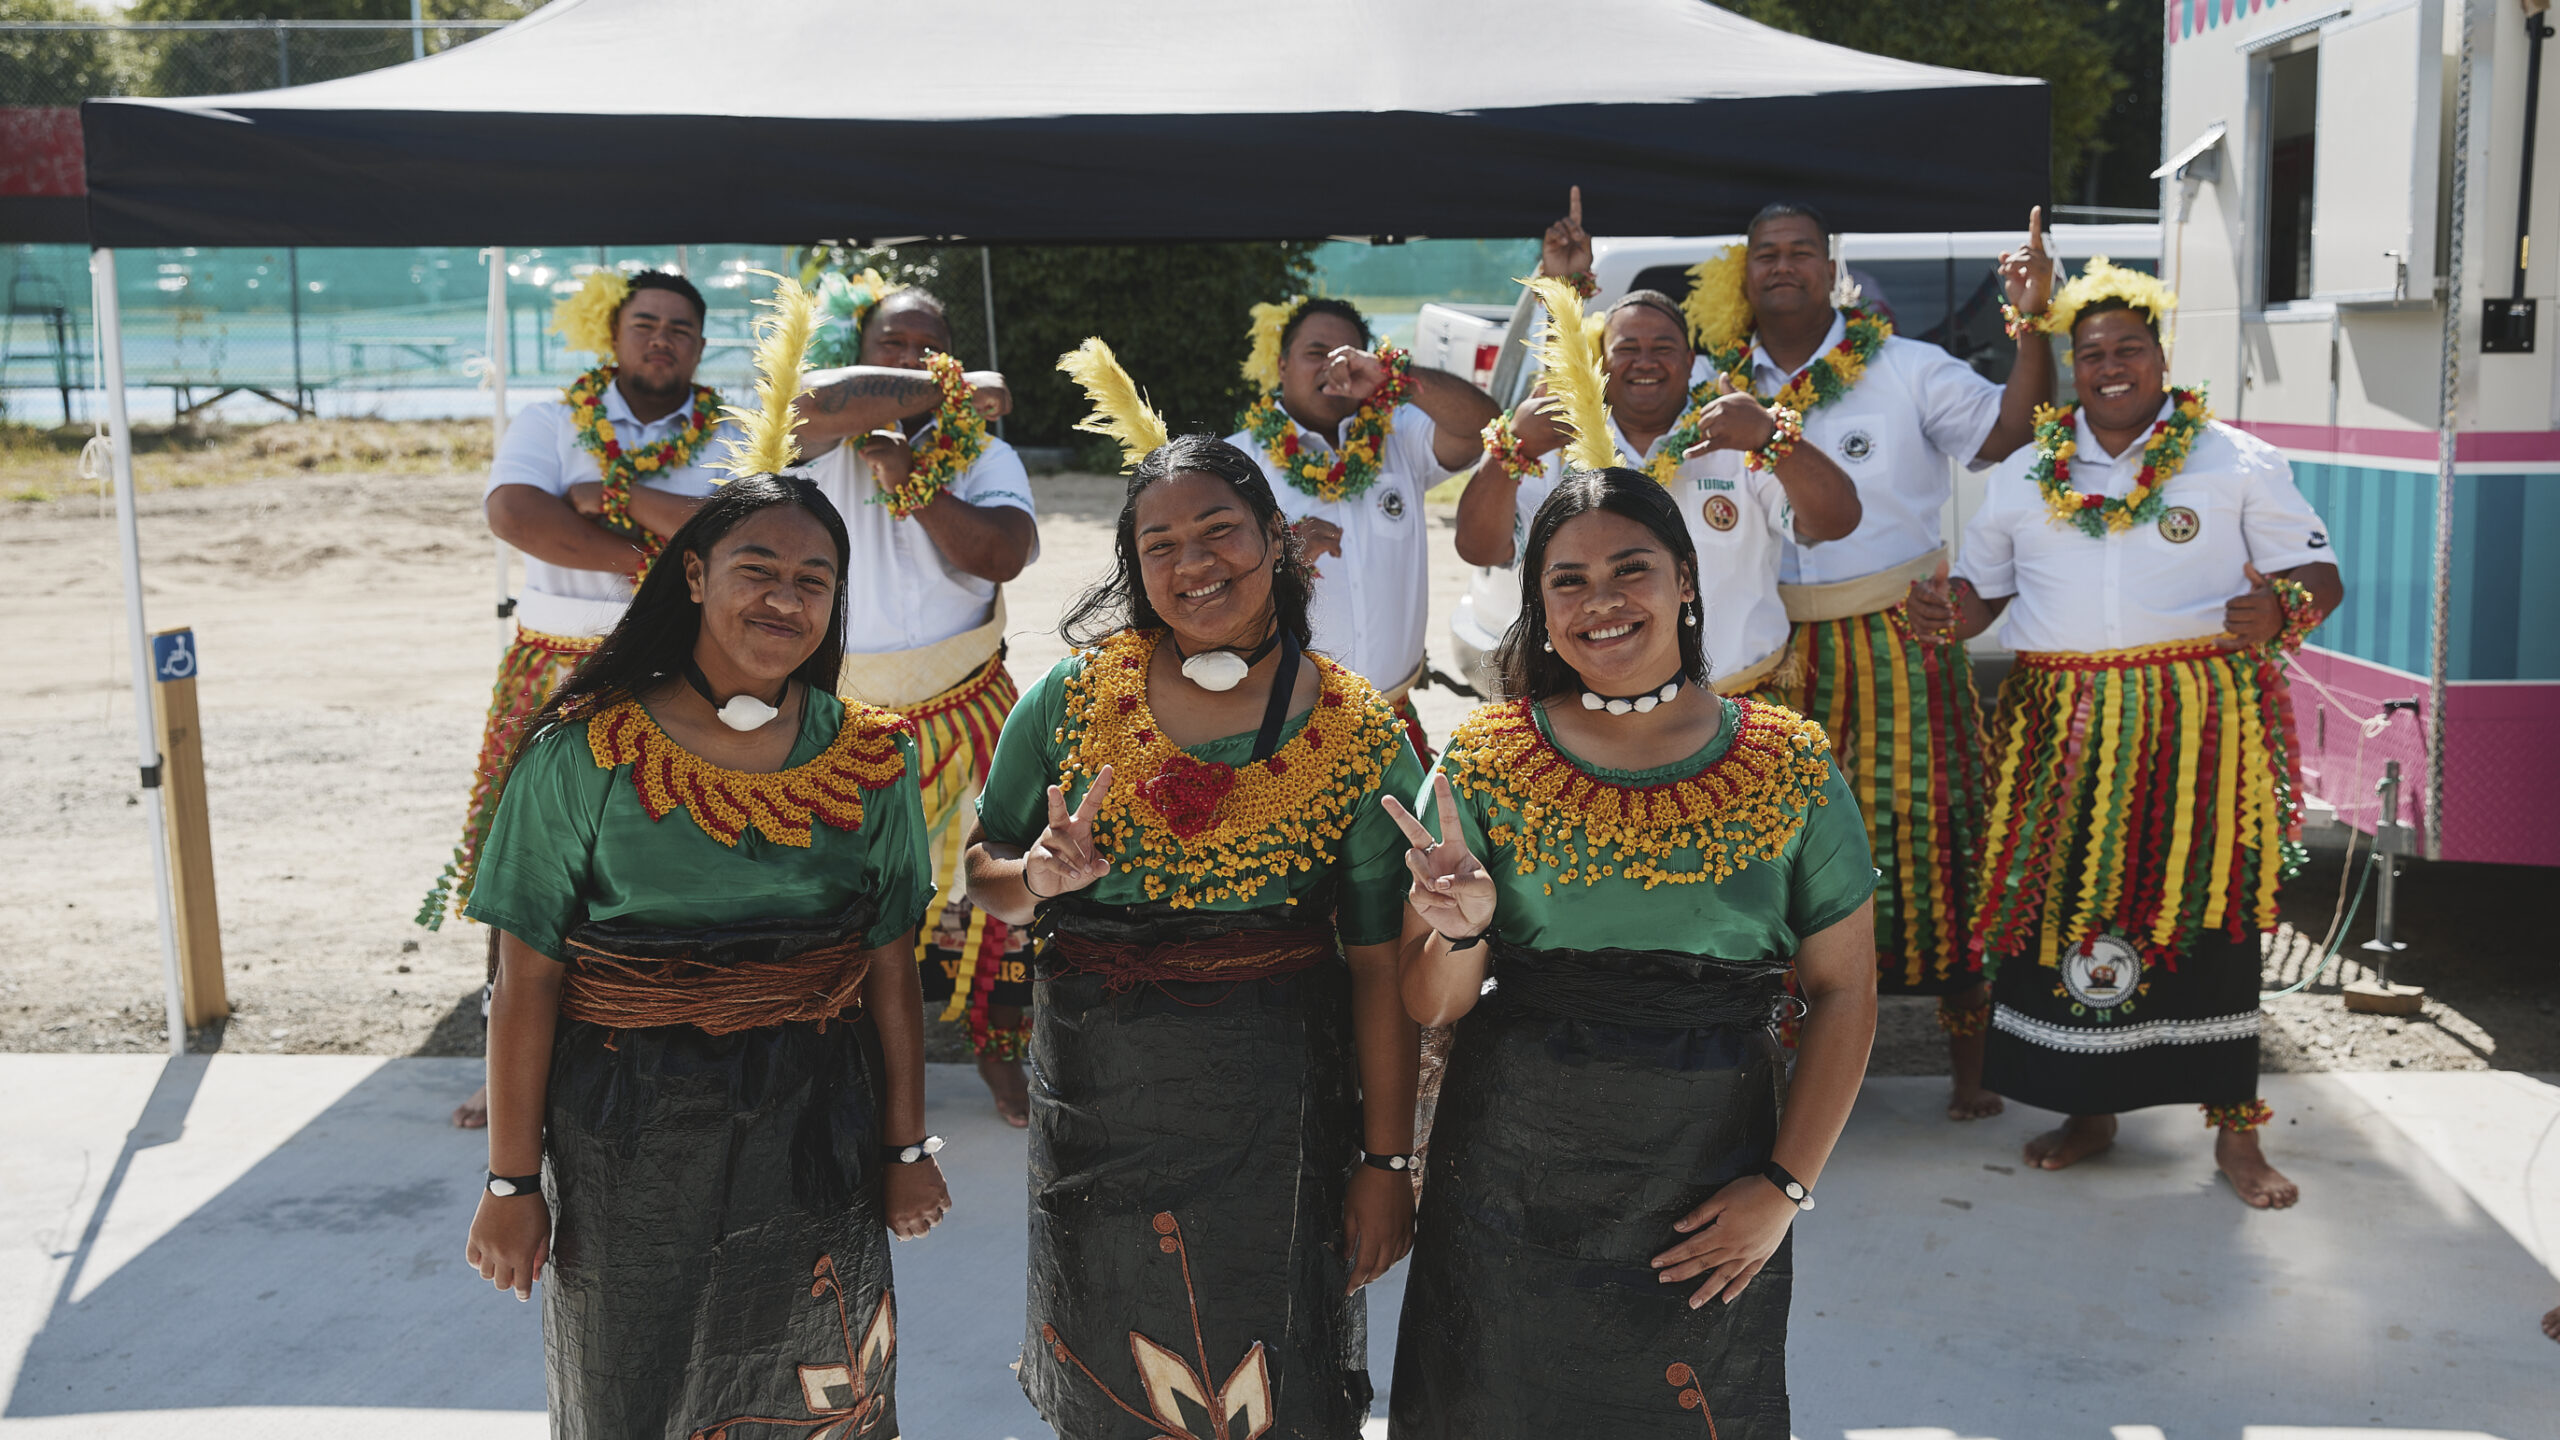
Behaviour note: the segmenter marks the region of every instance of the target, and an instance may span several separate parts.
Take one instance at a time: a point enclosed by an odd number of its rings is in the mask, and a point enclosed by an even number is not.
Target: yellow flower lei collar
[[[626,764],[644,810],[655,823],[677,808],[685,808],[705,835],[732,849],[750,825],[776,845],[809,848],[816,821],[847,832],[859,830],[865,817],[864,792],[889,786],[905,772],[906,762],[897,738],[913,729],[902,716],[855,702],[845,702],[842,725],[827,749],[801,765],[769,774],[733,771],[700,759],[668,737],[636,699],[625,699],[596,714],[589,725],[589,748],[595,764],[603,770]]]
[[[608,362],[580,375],[563,389],[563,400],[570,408],[577,444],[598,458],[602,484],[603,528],[635,543],[643,552],[636,573],[644,575],[664,541],[646,529],[629,512],[633,488],[648,476],[672,473],[693,463],[721,413],[721,397],[709,386],[695,385],[683,426],[666,438],[635,450],[624,448],[604,407],[619,368]]]
[[[1403,729],[1399,719],[1367,681],[1322,656],[1308,655],[1319,675],[1319,698],[1300,731],[1264,762],[1241,766],[1201,763],[1165,736],[1147,704],[1147,670],[1164,631],[1121,630],[1085,654],[1080,670],[1066,679],[1064,737],[1072,742],[1060,765],[1058,784],[1070,794],[1111,765],[1116,780],[1093,826],[1098,847],[1139,873],[1148,899],[1188,908],[1230,899],[1249,903],[1274,879],[1332,864],[1352,823],[1380,786]]]
[[[1544,889],[1552,895],[1556,883],[1594,885],[1613,875],[1641,881],[1646,890],[1660,884],[1720,882],[1757,860],[1775,863],[1794,840],[1812,806],[1824,804],[1830,745],[1821,726],[1782,707],[1738,699],[1738,723],[1724,753],[1691,776],[1648,785],[1621,785],[1589,775],[1549,741],[1526,699],[1479,708],[1453,732],[1444,766],[1459,794],[1488,800],[1493,811],[1517,818],[1487,825],[1488,842],[1514,848],[1516,873],[1527,877],[1543,864],[1557,873]],[[1675,854],[1693,848],[1700,858],[1695,869],[1669,869]]]

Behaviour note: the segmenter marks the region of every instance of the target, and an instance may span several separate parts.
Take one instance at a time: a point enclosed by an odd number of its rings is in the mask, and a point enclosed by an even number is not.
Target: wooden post
[[[223,969],[200,728],[195,690],[197,658],[191,629],[156,631],[153,640],[155,728],[162,760],[162,792],[165,799],[184,1020],[188,1028],[200,1027],[230,1015]]]

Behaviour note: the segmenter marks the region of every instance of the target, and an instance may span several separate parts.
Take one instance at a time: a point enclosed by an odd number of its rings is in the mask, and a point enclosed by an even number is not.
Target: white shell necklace
[[[1681,679],[1676,676],[1657,690],[1632,697],[1606,697],[1585,689],[1581,695],[1581,703],[1586,710],[1603,711],[1615,715],[1648,713],[1659,705],[1673,699],[1680,689]]]
[[[735,732],[751,732],[763,728],[781,713],[778,708],[751,694],[742,693],[731,698],[725,704],[719,701],[698,663],[688,657],[684,667],[686,681],[713,707],[720,722]]]

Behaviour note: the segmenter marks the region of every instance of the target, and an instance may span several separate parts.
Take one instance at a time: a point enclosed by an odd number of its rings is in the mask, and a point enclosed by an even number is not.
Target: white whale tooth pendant
[[[781,713],[779,709],[750,694],[742,694],[732,698],[717,710],[717,718],[725,725],[735,731],[750,732],[762,728]]]
[[[1185,659],[1181,666],[1181,673],[1194,684],[1212,692],[1224,692],[1233,689],[1244,679],[1250,668],[1246,660],[1231,650],[1219,649],[1204,652]]]

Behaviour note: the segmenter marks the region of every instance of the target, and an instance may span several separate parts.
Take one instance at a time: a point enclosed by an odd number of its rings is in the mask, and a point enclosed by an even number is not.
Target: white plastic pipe
[[[130,424],[126,396],[115,263],[112,250],[102,247],[92,251],[93,305],[100,346],[100,379],[105,395],[125,594],[137,734],[137,759],[149,816],[166,997],[166,1017],[171,1055],[184,1056],[186,1040],[167,825],[154,715],[152,659],[142,589]]]
[[[511,318],[507,306],[507,250],[502,245],[483,250],[489,266],[486,350],[493,401],[492,458],[503,441],[509,421],[507,379],[510,363]],[[509,588],[511,546],[493,535],[494,557],[494,608],[501,651],[510,642],[513,601]]]

